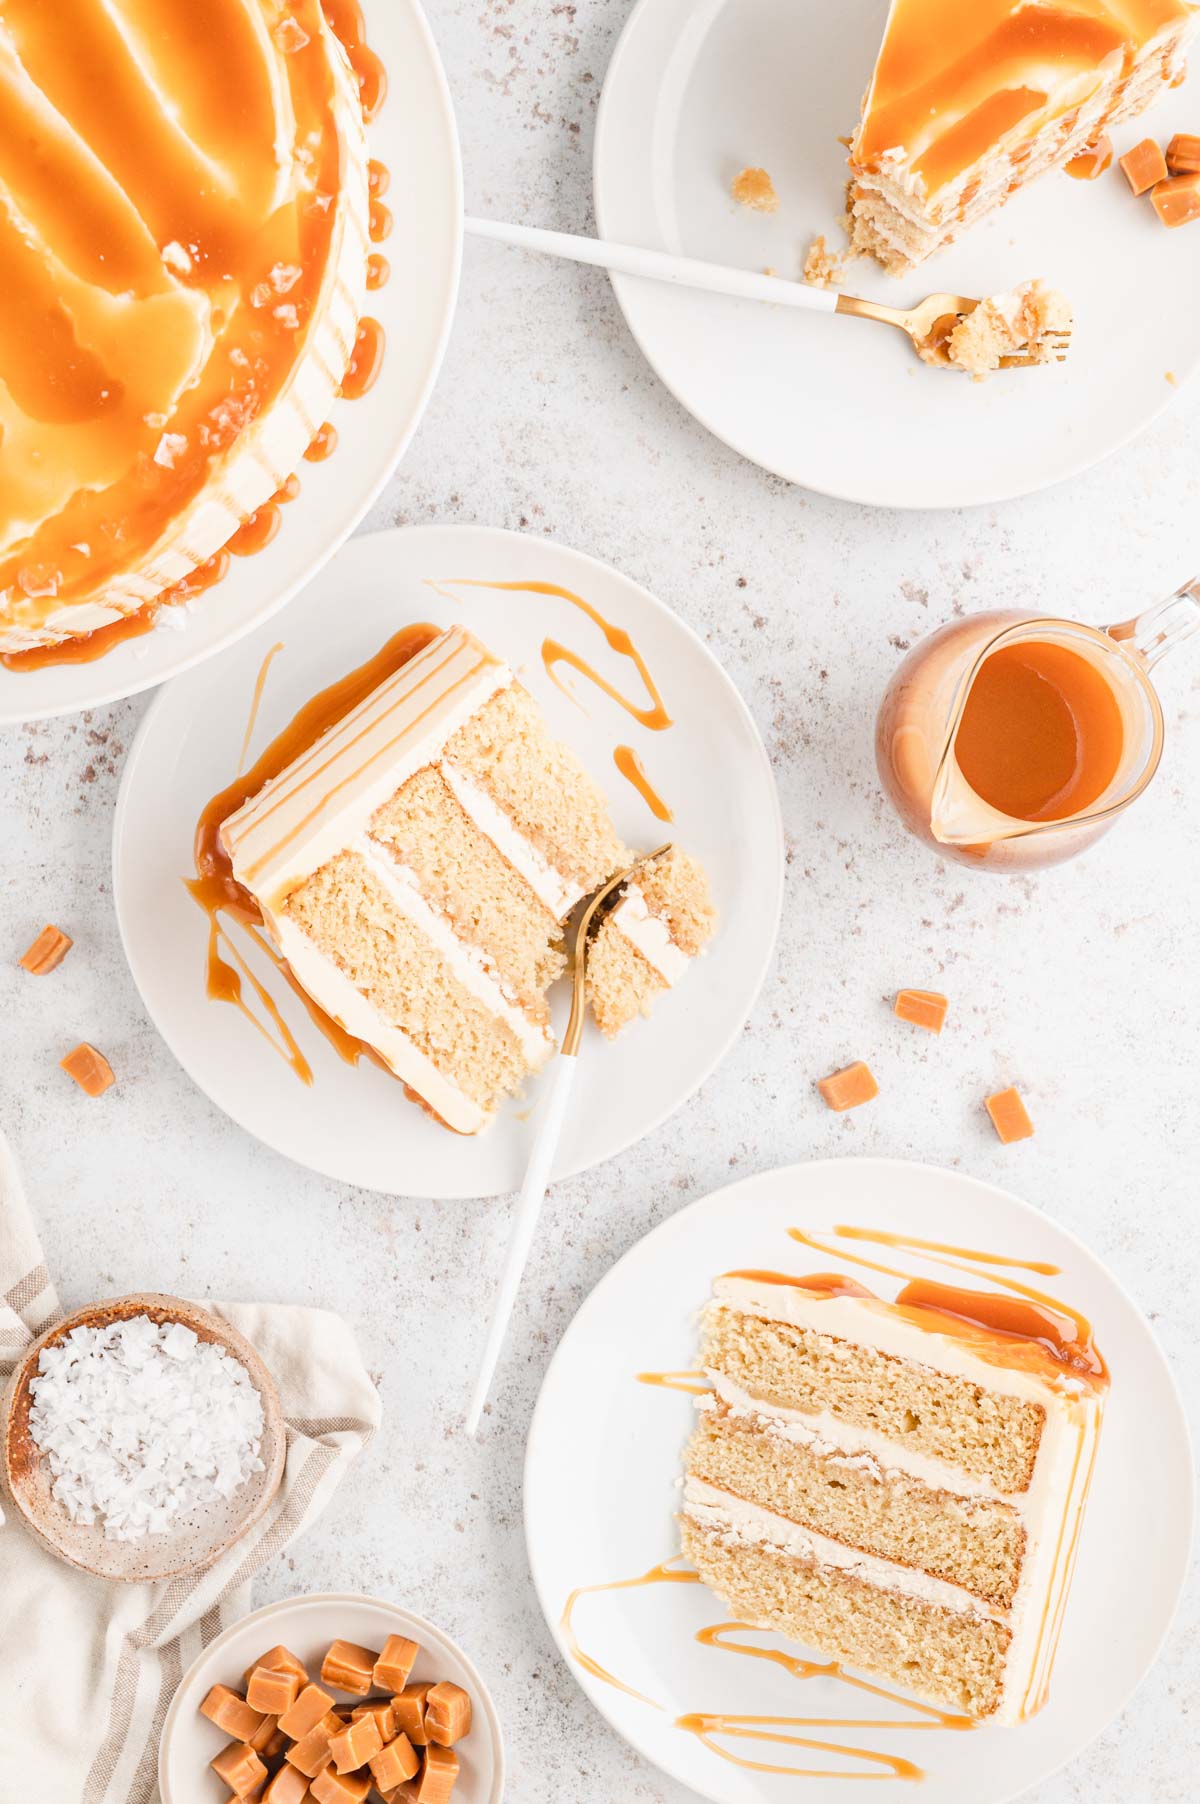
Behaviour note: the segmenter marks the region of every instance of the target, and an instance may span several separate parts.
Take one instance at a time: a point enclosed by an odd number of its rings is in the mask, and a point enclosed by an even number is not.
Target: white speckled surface
[[[1160,673],[1170,737],[1161,776],[1142,805],[1082,862],[1031,880],[994,880],[937,862],[900,832],[876,789],[869,728],[878,697],[904,646],[956,611],[1027,603],[1097,621],[1128,613],[1200,568],[1200,393],[1188,392],[1143,440],[1079,483],[994,512],[922,516],[871,513],[792,490],[725,452],[666,397],[632,345],[603,276],[473,244],[467,250],[462,311],[427,422],[368,524],[459,519],[545,532],[617,564],[679,609],[719,654],[754,710],[776,765],[792,857],[778,965],[739,1047],[691,1105],[628,1155],[552,1193],[483,1442],[467,1447],[449,1418],[465,1397],[483,1332],[481,1272],[497,1266],[507,1207],[389,1202],[314,1179],[243,1137],[204,1101],[156,1040],[125,969],[110,904],[109,833],[121,762],[144,703],[0,735],[0,1013],[5,1023],[0,1114],[23,1159],[49,1259],[68,1305],[130,1289],[321,1302],[354,1317],[383,1392],[387,1426],[321,1526],[272,1576],[257,1601],[312,1588],[392,1593],[447,1627],[484,1666],[505,1722],[516,1804],[580,1804],[592,1798],[682,1804],[689,1794],[645,1767],[599,1720],[552,1649],[527,1580],[519,1505],[523,1436],[547,1359],[577,1304],[618,1253],[667,1212],[741,1173],[808,1156],[873,1152],[930,1159],[1010,1186],[1084,1236],[1149,1312],[1187,1395],[1200,1396],[1200,1274],[1196,902],[1200,879],[1200,640],[1179,650]],[[459,108],[470,209],[573,230],[590,226],[590,136],[599,86],[625,1],[432,0],[430,11]],[[1123,1719],[1073,1767],[1029,1795],[1044,1804],[1100,1799],[1157,1804],[1194,1797],[1200,1744],[1186,1705],[1200,1683],[1200,1597],[1193,1588],[1164,1658]],[[827,1114],[811,1080],[860,1055],[878,1072],[880,1099],[847,1118]],[[899,982],[946,989],[954,1013],[940,1042],[893,1023],[884,1000]],[[1000,1148],[979,1099],[1010,1080],[1022,1085],[1039,1131],[1033,1143]],[[61,1053],[86,1036],[108,1053],[118,1087],[93,1103],[56,1068]],[[13,962],[47,918],[76,935],[77,947],[55,975],[32,981]]]

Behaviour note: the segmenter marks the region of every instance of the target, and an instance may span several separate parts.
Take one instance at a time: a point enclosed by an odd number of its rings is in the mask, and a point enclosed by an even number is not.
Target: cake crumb
[[[772,214],[778,210],[779,200],[769,173],[762,167],[746,166],[736,175],[731,186],[732,196],[739,204],[751,210]]]
[[[1165,372],[1165,379],[1172,387],[1177,386],[1178,379],[1173,371],[1169,370]]]
[[[1064,347],[1050,335],[1070,332],[1074,317],[1066,298],[1040,281],[1031,281],[1007,294],[985,298],[972,312],[961,318],[944,340],[930,340],[918,347],[919,356],[932,365],[957,368],[979,379],[999,368],[1003,357],[1018,354],[1032,363],[1049,363],[1061,357]]]
[[[835,252],[829,249],[825,235],[820,233],[813,240],[806,255],[803,271],[803,280],[810,285],[826,288],[839,285],[844,281],[844,267],[849,254]]]

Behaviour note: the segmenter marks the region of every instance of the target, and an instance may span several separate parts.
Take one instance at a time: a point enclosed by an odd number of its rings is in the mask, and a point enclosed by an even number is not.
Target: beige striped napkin
[[[206,1574],[149,1585],[126,1585],[91,1579],[55,1559],[24,1529],[9,1502],[0,1536],[0,1801],[43,1799],[49,1804],[157,1804],[157,1746],[169,1701],[191,1662],[224,1628],[248,1613],[254,1575],[314,1521],[380,1422],[380,1402],[346,1323],[328,1312],[292,1307],[207,1303],[253,1342],[277,1381],[287,1419],[287,1455],[282,1487],[262,1520]],[[0,1133],[0,1389],[24,1347],[61,1312],[11,1151]]]

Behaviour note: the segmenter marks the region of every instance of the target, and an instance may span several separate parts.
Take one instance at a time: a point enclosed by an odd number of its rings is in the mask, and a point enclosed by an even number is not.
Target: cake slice
[[[884,37],[849,155],[848,226],[854,251],[872,255],[897,274],[921,262],[1034,178],[1088,150],[1103,133],[1143,112],[1164,87],[1182,76],[1185,43],[1200,16],[1195,0],[949,0],[892,0]]]
[[[1015,1297],[913,1281],[889,1304],[845,1278],[740,1271],[718,1279],[706,1317],[701,1361],[713,1389],[699,1400],[699,1425],[688,1447],[681,1547],[738,1621],[787,1635],[828,1657],[896,1681],[938,1706],[1007,1724],[1028,1718],[1045,1700],[1075,1557],[1101,1422],[1108,1376],[1084,1322]]]
[[[706,875],[698,863],[680,850],[674,848],[640,866],[600,925],[587,954],[587,993],[594,1017],[602,1032],[611,1039],[639,1014],[648,1014],[655,995],[677,983],[715,930],[716,914],[710,899]]]
[[[545,991],[562,970],[561,924],[579,901],[631,860],[611,823],[602,793],[569,749],[554,741],[536,704],[505,665],[468,632],[457,626],[440,634],[223,822],[219,836],[236,881],[253,899],[292,976],[320,1008],[371,1049],[429,1111],[457,1132],[476,1133],[554,1050]]]

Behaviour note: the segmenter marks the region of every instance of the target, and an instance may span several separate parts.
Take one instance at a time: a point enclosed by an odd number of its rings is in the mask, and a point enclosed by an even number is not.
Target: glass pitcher
[[[909,830],[947,857],[1002,873],[1023,871],[1063,861],[1088,847],[1142,794],[1155,774],[1163,750],[1164,726],[1161,705],[1148,672],[1169,649],[1200,628],[1200,581],[1199,577],[1133,619],[1102,629],[1065,620],[1014,611],[985,612],[952,622],[920,642],[900,666],[883,699],[876,726],[876,756],[883,787]],[[985,662],[1002,648],[1036,641],[1063,646],[1086,659],[1108,684],[1120,715],[1121,749],[1115,774],[1089,806],[1062,818],[1033,820],[1005,814],[982,798],[967,781],[956,758],[956,742],[968,697]]]

